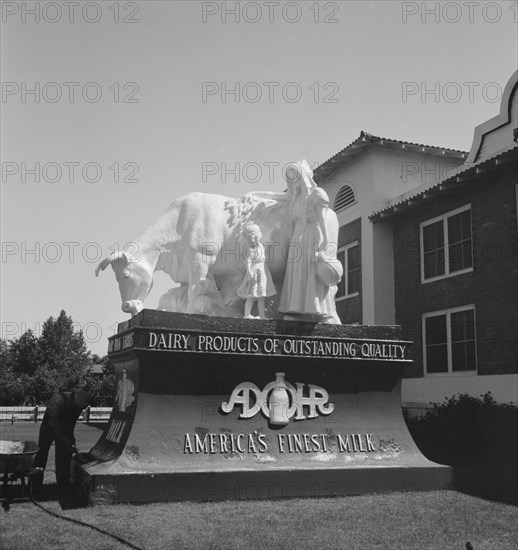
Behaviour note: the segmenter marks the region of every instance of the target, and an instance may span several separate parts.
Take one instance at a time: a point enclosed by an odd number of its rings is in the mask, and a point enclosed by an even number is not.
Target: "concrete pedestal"
[[[110,339],[109,352],[116,369],[116,402],[109,422],[98,443],[90,451],[92,462],[74,467],[75,478],[88,487],[92,502],[151,502],[156,501],[245,499],[343,495],[391,491],[441,489],[451,484],[451,469],[427,461],[416,447],[406,427],[400,407],[400,385],[404,367],[409,364],[409,343],[401,341],[398,327],[337,326],[295,322],[219,318],[145,310],[119,327],[118,334]],[[276,382],[278,372],[284,382]]]

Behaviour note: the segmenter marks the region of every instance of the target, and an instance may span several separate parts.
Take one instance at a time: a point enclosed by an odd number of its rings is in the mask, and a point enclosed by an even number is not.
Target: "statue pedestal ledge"
[[[403,372],[408,363],[410,342],[400,341],[400,328],[329,325],[296,322],[223,318],[145,310],[119,326],[118,334],[110,338],[109,355],[116,368],[117,392],[113,413],[100,439],[90,452],[94,460],[86,465],[74,464],[74,477],[89,489],[91,502],[197,501],[326,496],[413,490],[435,490],[452,486],[451,468],[429,462],[416,447],[405,425],[400,404],[400,385]]]

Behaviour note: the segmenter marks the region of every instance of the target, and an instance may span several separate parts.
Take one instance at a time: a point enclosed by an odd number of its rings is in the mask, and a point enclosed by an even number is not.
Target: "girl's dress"
[[[249,268],[246,273],[244,279],[237,292],[238,296],[242,299],[268,297],[277,293],[269,270],[265,263],[265,252],[264,247],[260,242],[255,246],[249,244],[246,248],[245,257]]]

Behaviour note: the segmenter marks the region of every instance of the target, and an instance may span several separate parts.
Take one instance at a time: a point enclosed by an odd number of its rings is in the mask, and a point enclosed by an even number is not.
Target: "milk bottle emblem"
[[[284,380],[285,373],[276,373],[276,381],[269,400],[269,421],[271,425],[282,426],[289,424],[289,409],[290,407],[289,396],[286,384]]]

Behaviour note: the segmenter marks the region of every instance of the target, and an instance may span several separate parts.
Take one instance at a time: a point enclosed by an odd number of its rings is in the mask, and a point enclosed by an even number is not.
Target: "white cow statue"
[[[290,165],[295,168],[286,172],[287,191],[283,193],[253,192],[236,199],[213,194],[191,193],[174,201],[160,217],[143,231],[132,243],[136,251],[132,254],[117,252],[101,261],[96,268],[96,276],[111,264],[119,286],[123,311],[134,315],[143,309],[143,304],[152,287],[154,272],[161,270],[168,274],[174,282],[180,285],[170,290],[160,298],[158,309],[181,312],[235,317],[243,315],[243,303],[236,294],[247,270],[242,233],[244,226],[251,223],[259,226],[264,244],[266,263],[278,292],[282,291],[288,257],[287,252],[295,227],[294,209],[307,194],[307,190],[317,186],[308,175],[309,168],[305,162]],[[333,221],[331,229],[336,242],[338,224]],[[320,322],[340,322],[336,317]],[[328,208],[327,217],[336,215]],[[336,266],[336,254],[330,264]]]

